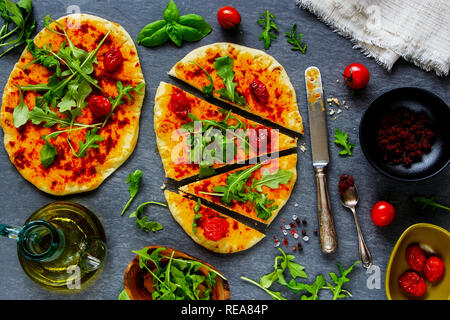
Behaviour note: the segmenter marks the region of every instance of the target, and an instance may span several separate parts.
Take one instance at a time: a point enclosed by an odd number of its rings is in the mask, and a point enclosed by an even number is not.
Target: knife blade
[[[321,250],[325,253],[332,253],[336,251],[337,247],[337,241],[327,184],[327,168],[329,163],[328,140],[328,131],[326,117],[326,112],[324,100],[322,83],[320,71],[317,67],[311,66],[305,70],[305,79],[307,96],[309,124],[313,165],[315,176],[317,192],[317,202],[319,226],[319,235]]]

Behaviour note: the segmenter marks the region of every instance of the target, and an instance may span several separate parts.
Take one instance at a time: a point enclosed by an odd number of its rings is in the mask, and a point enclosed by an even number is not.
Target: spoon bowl
[[[339,192],[342,205],[347,208],[350,209],[353,214],[357,230],[358,238],[358,244],[359,256],[363,266],[366,268],[370,268],[373,264],[373,260],[370,252],[365,242],[358,220],[356,212],[356,207],[358,203],[359,199],[359,194],[355,184],[353,182],[352,185],[347,188],[344,192]]]

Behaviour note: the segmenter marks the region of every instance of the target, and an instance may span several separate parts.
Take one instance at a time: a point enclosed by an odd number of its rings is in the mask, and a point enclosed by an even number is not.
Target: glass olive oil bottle
[[[81,205],[70,202],[55,202],[40,209],[30,216],[22,228],[17,228],[6,225],[0,225],[0,234],[17,240],[19,261],[24,271],[32,280],[48,289],[61,291],[76,292],[84,288],[95,279],[102,269],[106,256],[106,238],[102,225],[96,216],[89,210]]]

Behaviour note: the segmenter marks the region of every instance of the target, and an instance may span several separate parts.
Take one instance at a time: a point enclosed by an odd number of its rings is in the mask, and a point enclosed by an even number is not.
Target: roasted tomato
[[[423,296],[426,292],[427,286],[424,280],[420,275],[415,272],[411,271],[407,271],[401,275],[398,281],[399,287],[407,293],[413,295],[411,296],[419,297]]]
[[[395,208],[389,203],[385,201],[378,201],[373,207],[371,211],[371,217],[374,224],[378,226],[386,226],[390,224],[393,220],[395,216]]]
[[[206,219],[202,225],[204,236],[208,239],[214,241],[218,241],[223,238],[226,237],[227,233],[228,233],[229,225],[228,221],[220,217],[216,216],[211,218]]]
[[[426,260],[425,265],[423,271],[424,271],[424,275],[427,280],[431,282],[435,282],[441,279],[444,274],[445,270],[444,262],[439,258],[436,256],[432,256]]]
[[[92,113],[92,115],[96,118],[102,118],[106,116],[110,113],[111,109],[111,103],[107,97],[100,95],[96,95],[91,97],[89,101],[88,106]]]
[[[241,17],[238,11],[234,8],[230,6],[226,6],[219,9],[217,14],[217,18],[219,23],[224,29],[229,30],[233,30],[237,28],[241,21]]]
[[[123,57],[119,49],[111,49],[105,54],[104,59],[104,67],[107,72],[111,73],[116,71],[122,66],[123,62]]]
[[[415,271],[421,272],[423,271],[425,266],[425,262],[427,259],[424,252],[420,247],[419,245],[411,245],[407,248],[406,253],[406,258],[407,262],[411,268]]]
[[[343,73],[345,83],[353,89],[360,89],[366,87],[370,79],[370,74],[367,68],[363,65],[359,63],[353,63],[349,65],[348,65],[344,71],[344,75]]]
[[[254,98],[258,102],[262,104],[266,104],[268,103],[269,95],[265,84],[258,80],[254,80],[250,85],[250,90]]]
[[[184,93],[180,92],[173,95],[169,104],[171,109],[179,118],[186,119],[188,115],[189,112],[191,111],[190,102],[187,98]]]

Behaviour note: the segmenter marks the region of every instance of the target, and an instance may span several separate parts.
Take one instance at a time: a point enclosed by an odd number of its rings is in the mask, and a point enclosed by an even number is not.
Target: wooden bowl
[[[438,226],[426,223],[419,223],[411,226],[404,231],[397,242],[391,254],[387,268],[385,282],[386,295],[389,300],[450,300],[450,255],[448,249],[450,246],[450,232]],[[427,251],[440,257],[444,262],[446,270],[442,279],[435,283],[429,283],[427,280],[427,290],[423,297],[417,298],[408,295],[402,291],[398,285],[398,280],[402,273],[410,269],[407,263],[405,255],[407,247],[412,244],[419,244]]]
[[[139,258],[137,255],[126,268],[124,276],[124,287],[131,300],[152,300],[153,285],[152,276],[146,269],[141,269],[139,265]],[[230,298],[229,282],[216,275],[216,286],[212,289],[211,300],[229,300]],[[182,258],[182,259],[199,261],[213,270],[221,274],[217,269],[207,263],[204,262],[181,251],[163,246],[147,246],[149,254],[155,250],[162,247],[167,248],[160,253],[166,256],[171,256],[172,252],[174,252],[173,258]],[[211,271],[204,267],[201,267],[199,271],[205,275],[207,275]]]

